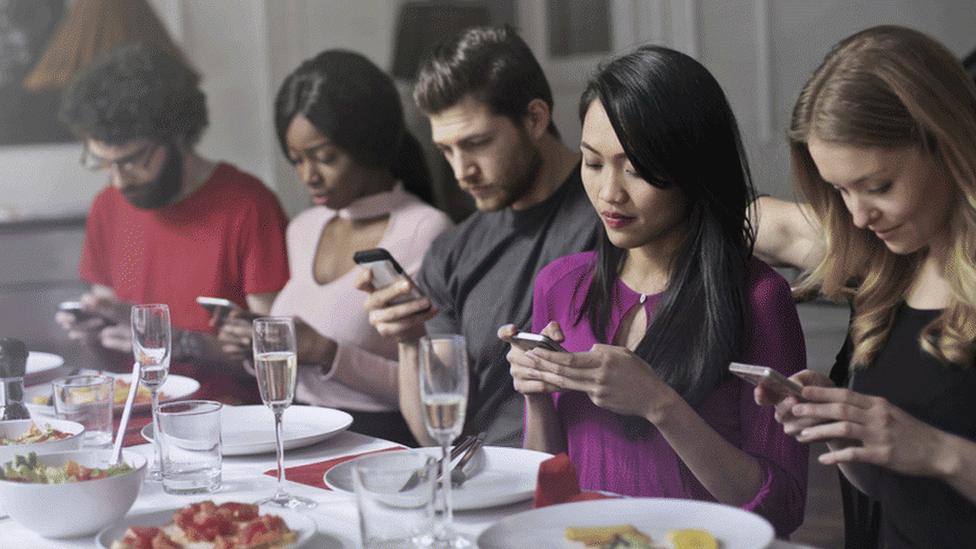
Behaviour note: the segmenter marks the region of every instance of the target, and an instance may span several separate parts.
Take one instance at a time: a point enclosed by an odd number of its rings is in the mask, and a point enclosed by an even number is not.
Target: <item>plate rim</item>
[[[167,380],[178,378],[191,382],[196,388],[185,394],[165,399],[160,399],[160,403],[170,402],[185,399],[192,396],[200,390],[201,386],[200,382],[192,377],[176,374],[172,374],[167,376]],[[42,415],[55,416],[56,413],[53,405],[45,405],[30,403],[25,404],[31,412],[36,411]],[[24,387],[25,397],[36,392],[43,386],[49,386],[51,382],[46,382]],[[127,383],[131,379],[132,373],[112,372],[105,371],[101,375],[108,375],[114,378],[126,378]],[[134,403],[133,410],[138,411],[145,410],[152,406],[150,403]],[[113,412],[121,411],[124,407],[124,404],[113,404]]]
[[[491,500],[486,504],[477,503],[473,505],[459,505],[454,501],[453,508],[457,511],[463,511],[489,509],[529,500],[533,495],[536,487],[534,482],[532,489],[513,492],[503,497],[499,497]],[[322,482],[332,490],[340,493],[353,494],[353,492],[333,484],[327,480],[329,473],[337,469],[351,467],[351,464],[361,459],[372,457],[372,453],[356,457],[333,466],[322,475]],[[491,445],[482,447],[485,452],[498,452],[502,453],[513,452],[524,452],[538,455],[539,463],[554,456],[545,452],[524,448]],[[407,451],[421,450],[426,451],[440,451],[439,447],[426,446],[428,447],[406,448]],[[478,502],[486,501],[480,498]]]
[[[632,505],[636,507],[642,503],[664,506],[673,506],[677,501],[682,504],[717,508],[747,517],[766,529],[765,542],[759,547],[766,548],[775,540],[775,530],[769,521],[756,513],[737,507],[715,502],[682,498],[650,497],[625,497],[617,499],[590,500],[564,503],[526,510],[506,516],[491,524],[480,533],[476,541],[479,546],[490,541],[486,537],[495,532],[510,532],[518,521],[524,521],[526,516],[533,514],[541,514],[556,513],[569,507],[596,507],[604,505]]]
[[[31,371],[25,371],[25,377],[30,374],[35,374],[58,368],[65,364],[65,358],[62,356],[56,353],[41,351],[28,351],[28,363],[30,360],[30,355],[34,355],[50,357],[54,357],[57,358],[53,362],[61,361],[55,365],[46,367],[42,369]]]
[[[284,439],[285,449],[294,449],[307,447],[337,435],[349,429],[353,421],[352,416],[345,411],[335,408],[310,405],[296,405],[290,405],[288,409],[302,409],[307,411],[314,410],[316,414],[321,410],[327,410],[329,414],[338,414],[341,418],[340,426],[327,432],[318,433],[291,439]],[[222,443],[221,453],[225,456],[257,455],[276,451],[274,441],[267,443],[255,443],[244,445],[231,445],[229,453],[227,444]],[[232,406],[225,405],[223,410],[247,408],[271,410],[262,404]],[[140,435],[148,441],[152,440],[146,436],[146,430],[152,428],[151,422],[143,426],[140,430]],[[285,414],[289,414],[286,409]]]
[[[106,545],[103,539],[110,531],[123,525],[127,528],[134,525],[140,526],[130,521],[145,517],[153,517],[157,515],[168,514],[166,518],[168,522],[172,520],[172,514],[181,509],[193,503],[198,503],[205,500],[201,500],[176,507],[141,511],[132,515],[127,514],[116,521],[99,530],[95,535],[94,540],[98,549],[109,549],[114,538]],[[283,549],[298,549],[306,546],[318,531],[318,525],[314,519],[295,510],[266,506],[259,506],[259,514],[284,514],[289,516],[282,516],[292,527],[291,521],[296,517],[306,523],[304,528],[300,531],[298,539],[292,544]],[[212,500],[218,505],[235,500],[231,499]]]

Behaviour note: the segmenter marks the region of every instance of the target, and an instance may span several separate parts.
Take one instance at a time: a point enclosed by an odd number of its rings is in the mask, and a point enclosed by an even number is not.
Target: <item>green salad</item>
[[[17,455],[14,461],[5,463],[0,471],[0,480],[28,483],[51,484],[57,484],[90,480],[95,480],[123,474],[132,470],[132,467],[124,463],[109,466],[105,468],[89,468],[71,460],[62,465],[50,466],[39,463],[35,452],[31,452],[26,456]]]

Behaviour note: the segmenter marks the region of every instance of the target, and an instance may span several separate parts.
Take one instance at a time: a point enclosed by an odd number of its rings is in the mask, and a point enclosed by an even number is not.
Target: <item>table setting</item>
[[[223,517],[241,544],[246,536],[281,536],[275,547],[297,548],[415,547],[601,547],[567,539],[571,532],[599,533],[623,524],[657,546],[678,530],[703,527],[727,549],[797,549],[801,546],[774,539],[772,527],[762,517],[733,507],[697,501],[629,497],[581,490],[569,456],[484,444],[484,433],[460,438],[468,386],[464,341],[460,336],[424,337],[421,342],[420,379],[426,426],[440,446],[414,449],[350,431],[352,417],[339,410],[293,404],[296,371],[294,325],[289,318],[267,318],[254,328],[255,371],[264,406],[228,406],[215,401],[186,399],[202,396],[179,384],[161,404],[168,385],[169,318],[165,306],[133,307],[134,358],[132,378],[150,386],[152,414],[134,413],[138,382],[130,385],[122,412],[105,426],[100,411],[114,412],[113,377],[89,373],[51,381],[57,420],[39,408],[32,420],[11,420],[3,436],[13,439],[27,429],[26,423],[56,423],[65,430],[63,439],[18,447],[39,454],[19,457],[0,468],[0,503],[12,516],[0,517],[0,547],[111,549],[124,539],[134,544],[140,536],[184,536],[210,523],[198,517]],[[85,392],[85,405],[99,409],[97,414],[75,411],[77,422],[63,420],[73,395],[66,387]],[[74,476],[70,481],[36,481],[37,475]]]

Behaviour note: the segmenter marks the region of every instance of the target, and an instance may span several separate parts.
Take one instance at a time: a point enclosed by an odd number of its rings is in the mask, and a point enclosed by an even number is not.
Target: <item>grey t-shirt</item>
[[[515,392],[506,359],[507,347],[496,335],[499,326],[510,322],[525,330],[531,330],[533,285],[536,274],[541,268],[559,257],[594,248],[601,224],[585,194],[577,167],[557,191],[543,202],[519,212],[508,208],[494,212],[477,212],[459,225],[438,237],[427,251],[417,282],[438,308],[439,314],[426,324],[428,334],[457,333],[465,336],[472,379],[464,433],[487,431],[488,444],[520,446],[523,423],[523,398]]]

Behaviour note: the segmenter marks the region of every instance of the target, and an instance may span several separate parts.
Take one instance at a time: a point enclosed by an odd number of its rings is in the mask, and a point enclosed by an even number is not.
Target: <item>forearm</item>
[[[174,361],[204,362],[224,366],[232,367],[234,372],[242,375],[246,375],[243,370],[241,358],[228,355],[222,349],[220,343],[214,335],[208,333],[189,330],[173,330],[172,355]]]
[[[942,441],[934,457],[936,468],[939,472],[938,476],[969,500],[976,503],[976,442],[943,432],[940,437]]]
[[[762,472],[758,459],[731,444],[714,430],[706,421],[679,396],[675,395],[668,411],[659,417],[647,417],[655,425],[684,463],[707,490],[721,503],[739,506],[748,503],[754,499],[763,483]]]
[[[566,439],[561,427],[551,394],[533,394],[525,396],[526,429],[523,446],[529,449],[556,454],[566,451],[567,447]]]
[[[420,397],[419,376],[418,343],[414,342],[402,342],[398,344],[399,364],[398,386],[399,390],[399,404],[400,410],[413,436],[421,446],[433,446],[437,444],[428,433],[423,418],[423,408]]]

